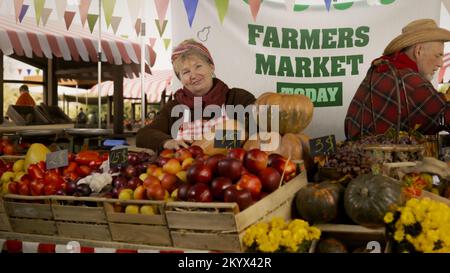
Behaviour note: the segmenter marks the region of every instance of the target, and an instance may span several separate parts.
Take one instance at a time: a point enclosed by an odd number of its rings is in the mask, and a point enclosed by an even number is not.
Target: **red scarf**
[[[209,105],[217,105],[221,106],[226,102],[227,94],[229,90],[228,86],[223,82],[216,78],[213,81],[213,87],[206,95],[202,96],[202,106],[203,108]],[[194,107],[194,99],[195,97],[193,93],[187,89],[183,87],[182,89],[177,90],[175,94],[175,98],[178,103],[183,104],[187,106],[191,109],[195,108]]]
[[[418,68],[416,63],[408,57],[405,53],[401,52],[397,52],[397,53],[386,56],[382,56],[372,61],[372,65],[376,65],[376,71],[380,73],[386,72],[388,69],[388,65],[384,63],[384,61],[388,61],[390,63],[395,67],[398,69],[402,69],[409,68],[415,71],[416,72],[418,72]]]

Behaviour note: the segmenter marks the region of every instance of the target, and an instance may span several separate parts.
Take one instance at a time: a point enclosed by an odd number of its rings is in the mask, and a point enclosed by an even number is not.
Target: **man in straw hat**
[[[430,82],[434,74],[443,65],[444,42],[450,41],[450,31],[439,27],[433,19],[420,19],[411,22],[402,29],[402,33],[391,41],[385,49],[383,55],[373,61],[367,74],[355,94],[349,106],[345,121],[345,132],[348,139],[364,135],[382,134],[390,128],[407,131],[419,125],[419,131],[424,134],[434,134],[438,131],[440,117],[445,114],[445,121],[448,125],[450,118],[450,108],[447,103],[444,96],[437,91]]]

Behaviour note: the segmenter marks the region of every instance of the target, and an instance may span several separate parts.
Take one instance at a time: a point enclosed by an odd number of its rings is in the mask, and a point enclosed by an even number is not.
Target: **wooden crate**
[[[299,175],[272,193],[262,199],[250,207],[240,212],[236,203],[220,203],[170,202],[166,204],[166,215],[174,247],[212,250],[232,252],[240,252],[244,250],[242,243],[242,238],[246,229],[253,224],[262,221],[267,221],[276,216],[282,217],[287,220],[291,218],[293,201],[296,193],[299,189],[307,184],[306,173],[304,172]]]
[[[367,249],[368,252],[376,250],[371,247],[371,245],[375,245],[380,247],[379,252],[385,253],[389,251],[388,243],[386,237],[386,232],[385,228],[368,228],[358,225],[336,224],[320,224],[318,225],[314,225],[322,231],[321,238],[325,238],[329,237],[334,238],[340,241],[346,245],[347,249],[351,252],[358,248],[362,248]]]
[[[84,197],[60,196],[52,196],[52,208],[59,236],[71,238],[111,241],[111,236],[103,205],[105,198]]]
[[[166,246],[171,246],[172,242],[166,220],[164,210],[165,203],[161,201],[139,200],[122,201],[114,199],[105,200],[105,209],[113,241],[135,243],[142,244]],[[154,215],[134,214],[127,214],[123,212],[116,212],[113,205],[124,207],[130,204],[139,205],[137,206],[148,205],[155,206],[159,213]]]
[[[12,231],[20,233],[26,233],[46,235],[57,235],[57,231],[51,207],[51,201],[49,196],[25,196],[19,195],[7,194],[3,196],[4,206]]]
[[[4,212],[0,212],[0,231],[11,231],[11,228],[7,214]]]

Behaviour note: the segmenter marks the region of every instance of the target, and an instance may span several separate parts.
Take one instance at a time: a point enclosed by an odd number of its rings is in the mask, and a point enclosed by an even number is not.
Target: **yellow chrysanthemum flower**
[[[393,213],[392,212],[388,212],[384,217],[384,222],[388,224],[392,222],[394,218],[393,215]]]

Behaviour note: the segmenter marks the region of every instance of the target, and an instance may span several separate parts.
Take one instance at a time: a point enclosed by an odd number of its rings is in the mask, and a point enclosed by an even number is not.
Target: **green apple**
[[[15,174],[15,173],[11,171],[8,171],[4,172],[0,178],[0,181],[3,183],[8,182],[14,180]]]
[[[24,162],[25,160],[23,159],[21,159],[14,162],[12,170],[14,171],[12,172],[23,172],[24,170]]]

